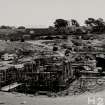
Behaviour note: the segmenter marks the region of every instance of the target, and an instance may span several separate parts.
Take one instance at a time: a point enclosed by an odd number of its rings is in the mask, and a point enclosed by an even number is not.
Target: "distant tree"
[[[92,32],[96,33],[100,33],[105,32],[105,23],[103,19],[101,18],[96,19],[92,18],[87,18],[89,19],[85,20],[85,24],[89,27],[91,28],[91,32],[94,33]]]
[[[65,33],[65,30],[68,24],[67,20],[61,19],[56,19],[54,23],[55,29],[56,29],[58,33],[63,34]]]
[[[87,18],[89,19],[85,20],[85,24],[88,26],[92,26],[95,25],[95,19],[93,18]]]
[[[19,26],[18,29],[25,29],[25,27],[23,26]]]
[[[84,24],[85,23],[87,27],[87,32],[91,33],[97,30],[95,30],[96,26],[96,22],[95,24],[96,19],[92,18],[87,18],[89,19],[85,20]]]
[[[2,25],[0,28],[1,29],[13,29],[9,26]]]
[[[88,19],[90,22],[94,22],[96,20],[93,18],[88,18]]]
[[[55,27],[57,28],[66,27],[67,25],[67,20],[61,19],[57,19],[54,23]]]
[[[71,24],[77,27],[79,27],[80,26],[78,22],[76,21],[78,20],[72,19],[71,20]]]
[[[80,25],[77,20],[73,19],[69,20],[68,21],[68,27],[67,32],[68,34],[72,33],[73,34],[77,33],[78,30],[77,30],[80,26]]]
[[[85,26],[89,26],[89,24],[88,20],[84,20],[86,21],[84,23],[87,25]]]
[[[103,19],[102,18],[98,18],[95,22],[95,23],[97,27],[96,27],[98,32],[101,33],[101,32],[105,32],[105,23]]]

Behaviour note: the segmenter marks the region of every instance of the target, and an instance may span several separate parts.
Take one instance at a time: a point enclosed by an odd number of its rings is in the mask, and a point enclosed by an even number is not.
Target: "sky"
[[[23,25],[27,27],[31,27],[29,26],[36,27],[45,27],[52,26],[55,20],[58,19],[67,19],[65,20],[75,19],[81,24],[83,24],[85,19],[89,18],[87,17],[92,17],[98,19],[96,18],[101,18],[105,19],[105,11],[104,13],[105,7],[105,0],[0,0],[0,25],[20,26]]]

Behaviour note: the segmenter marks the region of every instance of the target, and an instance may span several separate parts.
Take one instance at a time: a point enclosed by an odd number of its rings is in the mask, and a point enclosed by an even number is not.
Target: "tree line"
[[[25,34],[30,34],[32,38],[32,39],[36,36],[51,35],[60,35],[64,34],[62,35],[78,34],[96,33],[98,34],[105,33],[105,23],[104,19],[100,18],[96,19],[92,18],[89,18],[84,21],[84,25],[81,26],[77,20],[73,19],[68,20],[62,19],[57,19],[53,22],[53,26],[49,26],[48,28],[35,28],[33,27],[32,29],[34,29],[34,31],[35,32],[31,33],[28,31],[27,31],[28,29],[31,30],[31,28],[25,28],[27,27],[23,26],[18,26],[17,29],[14,25],[13,27],[11,26],[6,26],[4,25],[0,26],[0,30],[1,29],[9,29],[14,31],[9,31],[7,30],[7,32],[3,31],[4,33],[1,33],[0,31],[0,35],[4,34],[5,36],[5,33],[11,36],[14,37],[17,35],[17,36],[21,36]]]
[[[92,18],[88,18],[88,19],[84,21],[84,25],[82,26],[81,27],[77,20],[73,19],[69,20],[70,21],[63,19],[56,19],[54,23],[54,27],[57,32],[61,34],[68,34],[73,33],[71,34],[85,33],[83,34],[90,33],[104,33],[105,31],[105,21],[101,18],[96,19]]]

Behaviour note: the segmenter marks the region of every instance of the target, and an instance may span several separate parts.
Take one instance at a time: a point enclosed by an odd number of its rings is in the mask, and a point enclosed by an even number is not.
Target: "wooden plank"
[[[13,83],[9,85],[5,86],[1,88],[1,91],[9,91],[11,89],[15,88],[20,85],[22,85],[17,83],[17,82],[15,83]]]
[[[80,71],[80,73],[86,74],[84,73],[93,74],[101,74],[97,71]],[[102,72],[102,74],[105,74],[105,72]]]

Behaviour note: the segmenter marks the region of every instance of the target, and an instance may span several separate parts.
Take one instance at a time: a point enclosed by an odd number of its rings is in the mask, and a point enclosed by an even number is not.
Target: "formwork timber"
[[[42,56],[38,58],[34,59],[34,61],[29,61],[31,62],[24,63],[23,67],[19,68],[19,67],[14,65],[13,67],[13,65],[8,67],[8,66],[1,67],[0,70],[0,86],[3,87],[3,86],[11,84],[17,82],[19,83],[23,83],[29,85],[34,85],[32,86],[37,85],[38,87],[41,86],[52,86],[53,83],[56,86],[66,86],[68,81],[73,78],[73,72],[71,68],[71,64],[70,62],[64,63],[63,58],[64,57],[59,56],[55,56],[55,55],[53,56]]]
[[[7,92],[15,88],[20,85],[23,85],[21,84],[20,84],[16,82],[17,83],[13,83],[8,85],[1,88],[0,90],[3,91]]]
[[[48,56],[46,57],[44,56],[42,57],[34,60],[36,61],[32,64],[31,63],[25,64],[23,73],[24,77],[23,75],[24,79],[23,77],[22,82],[27,84],[40,86],[49,86],[50,84],[50,87],[53,83],[55,86],[66,86],[67,80],[68,82],[70,78],[71,80],[73,76],[73,71],[72,71],[70,62],[66,63],[64,63],[62,57],[52,56],[48,57]]]
[[[21,66],[21,68],[17,66],[19,65],[5,65],[1,67],[0,68],[0,88],[3,86],[11,84],[16,82],[19,81],[19,77],[20,79],[21,72],[23,68]]]
[[[19,68],[17,64],[17,67],[16,65],[0,67],[0,85],[1,87],[7,85],[14,83],[14,82],[23,83],[27,85],[31,85],[40,87],[41,86],[52,86],[53,83],[54,85],[55,86],[59,86],[63,87],[67,86],[70,81],[75,78],[75,68],[82,65],[82,66],[87,65],[87,66],[90,65],[88,62],[86,64],[83,62],[78,63],[74,62],[73,61],[71,65],[71,62],[65,62],[63,57],[56,54],[54,55],[53,56],[50,52],[49,55],[47,54],[37,56],[34,60],[23,64],[23,65],[24,66]],[[80,72],[79,73],[83,74],[86,72],[84,71]],[[94,73],[94,71],[92,72],[90,72],[90,74]],[[92,54],[94,53],[90,53],[88,54]],[[98,71],[96,74],[98,73],[99,75]],[[81,52],[84,53],[86,52]],[[81,53],[80,51],[79,53]],[[101,51],[100,53],[102,53]]]

